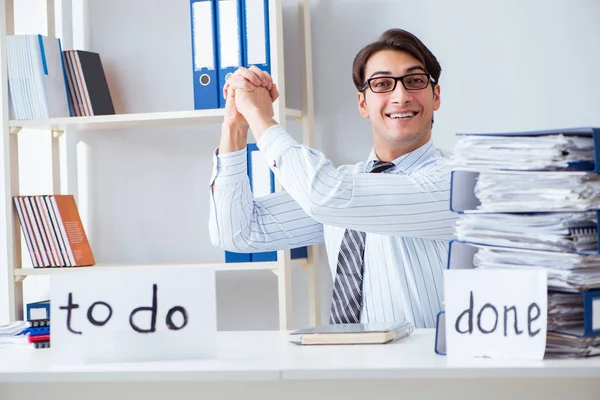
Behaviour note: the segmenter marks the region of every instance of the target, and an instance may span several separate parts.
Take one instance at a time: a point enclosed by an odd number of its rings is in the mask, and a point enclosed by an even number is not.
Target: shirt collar
[[[389,171],[410,173],[411,172],[425,161],[433,157],[436,150],[431,137],[425,144],[409,153],[403,155],[392,161],[396,165]],[[371,170],[373,165],[378,159],[375,152],[375,148],[373,148],[370,153],[369,157],[364,167],[364,172],[366,173]]]

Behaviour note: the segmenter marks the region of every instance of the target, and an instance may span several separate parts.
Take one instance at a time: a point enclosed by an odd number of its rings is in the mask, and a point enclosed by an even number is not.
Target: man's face
[[[419,90],[406,90],[401,81],[397,81],[395,91],[384,93],[374,93],[367,87],[363,93],[358,93],[358,101],[359,111],[362,116],[370,119],[376,152],[380,160],[390,161],[419,147],[426,143],[431,135],[433,111],[438,110],[440,103],[440,88],[437,84],[433,91],[430,83],[426,88]],[[382,50],[371,56],[367,63],[365,70],[365,80],[379,76],[391,76],[398,77],[408,74],[426,72],[423,65],[415,58],[406,52],[391,50]]]

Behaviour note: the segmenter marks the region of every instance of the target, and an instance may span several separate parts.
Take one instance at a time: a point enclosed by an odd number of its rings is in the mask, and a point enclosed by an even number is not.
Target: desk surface
[[[298,346],[287,342],[287,333],[279,331],[219,332],[218,343],[218,357],[213,359],[132,363],[61,365],[53,363],[52,349],[0,349],[0,382],[130,382],[153,381],[249,381],[355,379],[454,379],[507,378],[512,379],[529,378],[600,378],[600,357],[572,360],[519,361],[511,360],[474,359],[458,362],[433,352],[434,330],[417,330],[412,336],[390,344],[380,345],[332,346]]]

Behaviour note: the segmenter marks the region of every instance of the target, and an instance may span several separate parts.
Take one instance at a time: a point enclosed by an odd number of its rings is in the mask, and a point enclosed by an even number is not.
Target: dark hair
[[[411,33],[401,29],[388,29],[380,36],[378,40],[366,46],[359,51],[353,62],[353,69],[352,73],[354,83],[358,91],[362,90],[365,80],[365,68],[368,61],[375,53],[384,50],[390,50],[403,51],[410,54],[422,63],[426,70],[426,72],[438,82],[441,72],[441,67],[438,61],[431,51],[415,36]],[[432,83],[432,87],[436,84]]]

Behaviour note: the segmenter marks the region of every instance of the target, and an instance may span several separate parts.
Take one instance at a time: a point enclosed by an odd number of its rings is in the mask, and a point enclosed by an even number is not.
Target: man
[[[226,113],[212,181],[213,188],[210,227],[213,244],[232,251],[251,252],[290,248],[324,242],[334,282],[330,323],[411,321],[418,327],[433,327],[443,301],[443,270],[447,263],[448,241],[452,239],[455,215],[449,211],[450,171],[446,153],[435,148],[431,140],[433,113],[440,105],[440,65],[433,55],[417,37],[403,30],[395,29],[384,32],[379,40],[363,48],[354,59],[353,73],[360,115],[370,120],[375,145],[366,161],[335,168],[320,152],[297,143],[272,119],[272,102],[279,94],[269,75],[255,68],[238,70],[228,83]],[[252,198],[246,171],[246,137],[249,125],[259,146],[285,190],[256,200]]]

